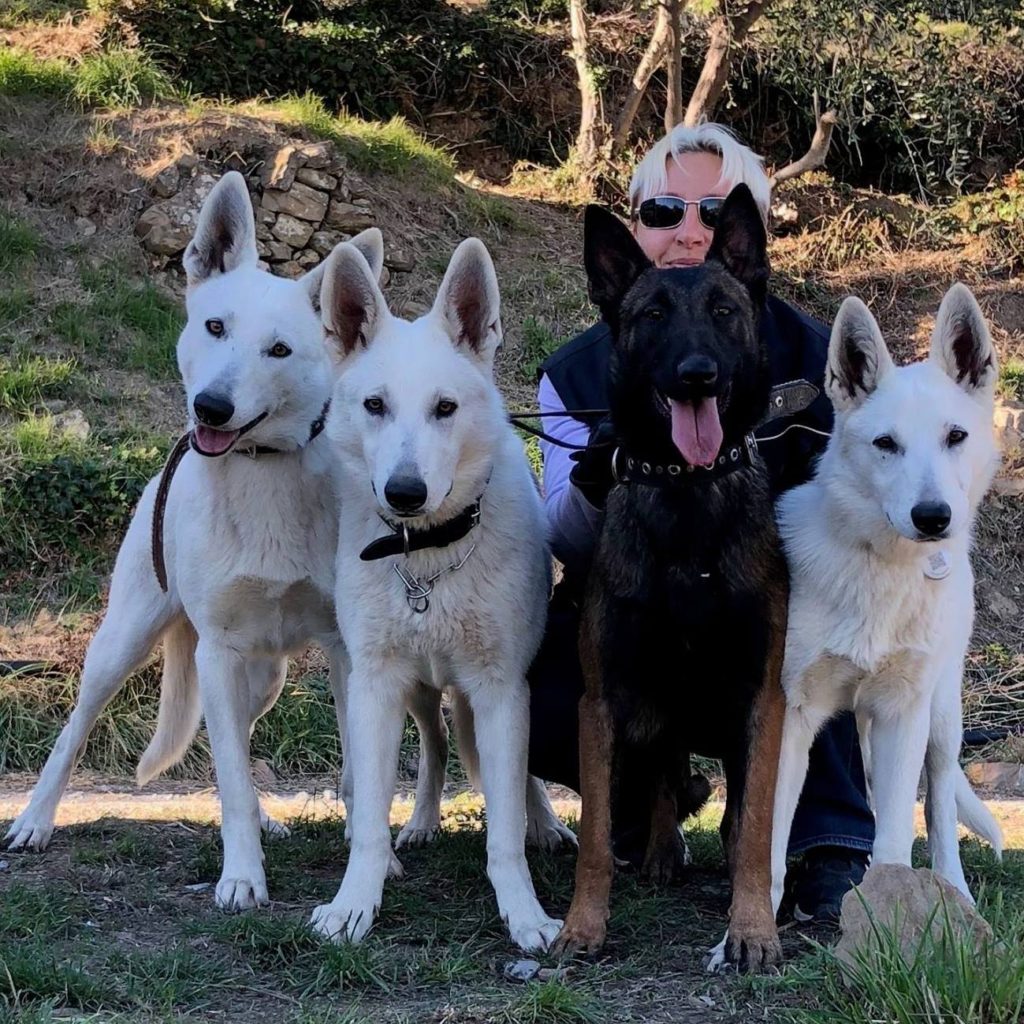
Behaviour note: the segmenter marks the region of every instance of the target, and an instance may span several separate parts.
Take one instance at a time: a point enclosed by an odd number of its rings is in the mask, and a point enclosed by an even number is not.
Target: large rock
[[[293,248],[304,248],[313,231],[313,225],[307,221],[298,219],[284,212],[278,218],[272,229],[272,234],[280,241],[285,243]]]
[[[186,180],[178,193],[174,196],[156,203],[143,212],[136,223],[135,232],[145,250],[159,256],[175,256],[182,253],[195,231],[199,213],[203,203],[219,179],[219,175],[197,168],[194,176]]]
[[[363,206],[331,199],[324,226],[352,234],[359,232],[374,225],[375,219],[373,212],[368,208]]]
[[[154,194],[161,198],[168,198],[176,194],[180,185],[180,171],[177,163],[170,163],[152,177],[150,187]]]
[[[328,255],[336,245],[343,241],[347,240],[352,236],[347,233],[337,231],[325,230],[313,232],[308,245],[317,253],[322,256]]]
[[[297,181],[312,188],[327,192],[332,192],[337,188],[338,182],[337,177],[323,171],[314,168],[304,167],[299,170],[296,175]]]
[[[292,216],[319,225],[327,212],[329,199],[326,194],[296,181],[287,192],[268,190],[263,193],[262,204],[263,209]]]
[[[307,143],[298,147],[301,154],[304,167],[314,170],[324,170],[336,172],[345,168],[345,159],[336,153],[331,143],[324,141],[313,143]]]
[[[847,893],[842,902],[840,924],[842,936],[835,950],[847,978],[849,969],[859,962],[869,961],[878,948],[877,928],[887,928],[898,937],[901,955],[908,966],[912,965],[927,928],[935,940],[939,940],[947,923],[952,932],[979,950],[992,939],[992,929],[971,904],[957,889],[927,869],[913,869],[903,865],[881,864],[869,868],[861,884]]]

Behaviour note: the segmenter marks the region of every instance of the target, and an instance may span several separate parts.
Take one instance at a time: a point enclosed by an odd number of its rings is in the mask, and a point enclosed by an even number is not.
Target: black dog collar
[[[757,442],[752,434],[747,434],[741,444],[732,446],[721,452],[712,466],[707,467],[690,465],[684,462],[666,464],[656,463],[630,455],[621,448],[616,448],[612,457],[612,472],[616,482],[623,484],[634,483],[658,487],[686,486],[691,483],[715,480],[741,469],[753,466],[758,456]]]
[[[377,539],[365,547],[360,554],[361,560],[370,561],[393,555],[404,554],[427,548],[442,548],[461,540],[480,523],[480,498],[454,517],[441,524],[420,530],[415,530],[402,523],[394,523],[381,516],[382,521],[393,531],[392,535]]]
[[[268,454],[282,454],[298,450],[309,444],[324,430],[327,416],[331,401],[328,397],[319,415],[311,424],[309,438],[299,449],[282,449],[261,445],[240,449],[234,449],[235,453],[252,457]]]

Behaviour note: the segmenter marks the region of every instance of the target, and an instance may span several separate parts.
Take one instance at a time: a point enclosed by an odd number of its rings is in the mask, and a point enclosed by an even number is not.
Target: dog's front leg
[[[392,860],[389,814],[393,795],[408,690],[413,674],[405,664],[383,663],[355,655],[348,687],[348,758],[351,765],[354,801],[351,812],[352,842],[350,859],[339,891],[331,903],[317,907],[312,916],[312,927],[325,937],[339,941],[359,942],[369,931],[380,903],[385,878]]]
[[[611,835],[611,795],[612,763],[615,756],[614,732],[611,711],[604,696],[596,631],[589,615],[585,613],[581,625],[579,648],[587,690],[579,703],[579,735],[581,799],[580,844],[576,870],[574,895],[564,926],[554,943],[554,951],[560,954],[597,951],[604,944],[609,913],[609,900],[614,868]]]
[[[914,808],[928,740],[930,711],[928,699],[915,695],[914,703],[887,714],[875,714],[872,723],[872,746],[876,831],[872,854],[872,864],[889,863],[910,865],[914,833]]]
[[[507,673],[490,672],[473,680],[467,679],[465,688],[472,710],[479,756],[480,776],[487,812],[487,872],[495,891],[500,917],[506,921],[513,942],[526,951],[546,951],[563,924],[548,917],[538,902],[525,857],[527,756],[529,720],[527,683],[524,678],[517,682],[509,679]]]
[[[245,660],[238,653],[201,635],[196,650],[196,661],[202,705],[213,754],[222,811],[221,831],[224,849],[224,863],[221,877],[216,888],[216,902],[222,909],[246,909],[269,902],[260,839],[260,810],[249,767],[250,698]]]
[[[400,831],[395,845],[397,850],[403,847],[420,847],[432,841],[440,831],[440,805],[446,775],[449,733],[441,708],[442,690],[418,681],[411,691],[409,709],[418,728],[420,750],[414,810],[410,820]]]
[[[729,915],[729,928],[723,943],[713,951],[710,970],[721,964],[722,954],[729,961],[751,970],[766,968],[780,961],[782,953],[771,900],[772,852],[772,824],[786,704],[781,678],[785,633],[784,615],[783,623],[775,622],[765,664],[764,681],[756,696],[749,721],[746,775],[742,804],[738,817],[739,834],[735,842],[732,870],[733,895]]]

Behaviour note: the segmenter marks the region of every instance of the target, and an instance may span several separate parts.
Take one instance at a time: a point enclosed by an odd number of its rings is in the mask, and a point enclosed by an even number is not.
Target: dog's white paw
[[[552,815],[540,820],[529,820],[527,824],[526,841],[528,846],[550,853],[570,846],[578,849],[578,839],[575,833],[554,816]]]
[[[563,921],[549,918],[541,910],[539,914],[513,921],[511,918],[507,923],[511,939],[519,948],[526,952],[546,952],[563,928]]]
[[[719,973],[731,966],[726,956],[726,949],[728,938],[728,931],[721,941],[709,951],[710,955],[706,967],[707,973]]]
[[[225,873],[218,882],[215,893],[215,902],[218,907],[225,910],[247,910],[269,903],[269,897],[264,875],[261,869],[259,872],[250,872],[251,877],[239,877]]]
[[[54,829],[53,821],[30,813],[30,809],[26,809],[12,824],[5,837],[10,850],[24,849],[28,850],[43,851],[49,843]]]
[[[400,879],[404,877],[404,868],[401,862],[395,853],[391,850],[390,854],[386,877],[390,879]]]
[[[404,847],[413,848],[423,847],[433,841],[440,834],[440,822],[417,822],[415,816],[410,822],[400,830],[395,845],[396,850]]]
[[[359,905],[340,904],[337,899],[332,903],[319,906],[312,912],[311,923],[313,930],[328,940],[339,943],[346,942],[359,943],[366,936],[373,924],[377,908],[370,902],[363,902]]]

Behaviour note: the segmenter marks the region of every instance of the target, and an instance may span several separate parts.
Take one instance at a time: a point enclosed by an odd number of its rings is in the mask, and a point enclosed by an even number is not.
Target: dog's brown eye
[[[364,402],[364,407],[371,415],[380,416],[384,414],[385,409],[385,405],[382,399],[378,397],[369,397]]]
[[[717,317],[723,317],[730,316],[734,311],[732,307],[720,303],[713,308],[713,315]]]
[[[224,325],[222,320],[218,319],[208,319],[205,323],[205,327],[209,334],[215,337],[221,337],[224,333]]]
[[[894,452],[898,450],[898,446],[894,439],[889,435],[881,435],[873,440],[874,446],[885,452]]]
[[[644,317],[649,320],[654,321],[660,321],[664,319],[664,311],[657,307],[651,307],[644,310]]]
[[[952,447],[959,445],[968,437],[968,433],[964,429],[956,427],[952,429],[947,436],[947,446]]]
[[[292,351],[288,345],[282,342],[277,342],[268,350],[268,354],[275,358],[284,358],[290,355]]]
[[[438,418],[447,418],[454,414],[457,408],[457,403],[451,400],[442,400],[438,402],[435,412]]]

